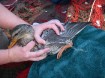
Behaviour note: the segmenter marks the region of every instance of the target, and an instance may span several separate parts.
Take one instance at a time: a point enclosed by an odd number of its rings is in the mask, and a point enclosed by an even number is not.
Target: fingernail
[[[47,42],[43,41],[42,40],[42,44],[45,44]]]
[[[43,45],[44,44],[47,42],[43,41]]]
[[[58,35],[60,35],[59,31],[57,34]]]
[[[63,28],[63,30],[64,32],[65,28]]]
[[[66,29],[64,28],[63,28],[64,30]]]
[[[47,49],[47,53],[51,52],[50,51],[50,48],[45,48]]]
[[[65,29],[62,29],[62,31],[65,31]]]

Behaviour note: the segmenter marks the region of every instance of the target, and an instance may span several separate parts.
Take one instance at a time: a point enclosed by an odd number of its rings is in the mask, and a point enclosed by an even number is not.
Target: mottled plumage
[[[77,34],[86,27],[89,23],[90,22],[74,22],[72,23],[68,22],[64,24],[65,31],[60,31],[60,35],[57,35],[52,29],[48,29],[44,31],[43,32],[41,36],[46,42],[46,43],[45,45],[39,44],[37,43],[35,47],[32,49],[35,51],[48,47],[50,48],[50,52],[48,54],[50,55],[58,53],[64,46],[69,44],[69,48],[71,44],[72,47],[72,40],[75,36]],[[20,25],[13,29],[12,33],[12,37],[13,39],[17,39],[18,41],[17,43],[20,45],[24,46],[25,45],[31,41],[34,40],[34,31],[32,27],[25,24],[21,24],[23,25]]]
[[[53,30],[49,29],[44,31],[41,37],[46,41],[46,43],[44,47],[50,47],[50,53],[48,54],[54,54],[58,53],[62,46],[66,45],[71,43],[73,38],[74,38],[76,34],[78,34],[81,30],[85,28],[88,23],[89,25],[89,22],[72,22],[74,23],[67,22],[67,24],[66,22],[64,26],[65,30],[65,31],[62,32],[61,30],[60,35],[56,35],[56,34]],[[39,45],[38,47],[40,48]]]

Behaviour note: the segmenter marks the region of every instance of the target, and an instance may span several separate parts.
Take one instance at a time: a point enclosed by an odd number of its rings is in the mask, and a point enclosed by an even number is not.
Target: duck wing
[[[49,47],[51,49],[50,54],[54,54],[58,53],[58,52],[62,46],[63,46],[70,43],[75,36],[80,32],[88,25],[91,23],[89,22],[71,22],[73,23],[68,22],[64,24],[65,31],[61,31],[60,34],[61,35],[57,35],[52,29],[45,30],[42,34],[41,37],[46,41],[46,45],[45,43],[44,48],[47,47]],[[42,48],[42,46],[38,47],[41,48]]]

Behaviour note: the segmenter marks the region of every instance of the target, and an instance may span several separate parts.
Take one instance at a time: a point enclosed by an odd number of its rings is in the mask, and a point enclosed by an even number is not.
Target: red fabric
[[[71,16],[67,15],[72,12],[71,11],[69,7],[66,17],[66,20],[64,21],[68,21],[77,22],[79,18],[80,10],[87,10],[92,9],[92,14],[91,12],[90,20],[88,20],[86,21],[92,22],[93,26],[94,26],[98,28],[102,28],[102,27],[104,23],[103,9],[102,8],[104,4],[105,6],[105,0],[91,0],[89,0],[91,1],[87,4],[84,3],[88,0],[77,0],[79,1],[75,0],[71,0],[70,5],[72,5],[74,10],[74,14],[73,12]],[[95,1],[94,5],[93,3]],[[93,6],[93,9],[92,7]]]
[[[28,67],[28,68],[21,72],[19,73],[21,74],[17,74],[19,75],[15,78],[27,78],[30,67]]]
[[[65,16],[65,13],[63,13],[64,7],[63,9],[62,5],[58,4],[60,5],[56,5],[55,9],[57,12],[58,13],[62,16]]]
[[[96,0],[96,1],[93,7],[93,11],[91,20],[94,26],[98,28],[102,28],[102,27],[104,23],[104,18],[102,10],[102,4],[103,0]]]
[[[25,63],[23,62],[19,63],[12,63],[0,65],[0,67],[7,68],[13,68],[21,66]]]
[[[77,22],[78,21],[79,11],[82,10],[88,10],[89,9],[92,2],[92,1],[88,4],[83,4],[87,1],[85,0],[77,0],[79,1],[75,0],[71,0],[70,6],[71,4],[73,6],[75,11],[73,15],[73,17],[71,21],[73,22]]]

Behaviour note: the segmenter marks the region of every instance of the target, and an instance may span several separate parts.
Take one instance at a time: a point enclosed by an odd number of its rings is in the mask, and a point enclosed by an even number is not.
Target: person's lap
[[[28,76],[28,78],[104,78],[105,76],[105,45],[105,31],[99,29],[93,28],[95,27],[88,26],[80,33],[74,38],[73,43],[74,43],[73,47],[69,49],[64,52],[62,57],[58,60],[56,59],[56,55],[50,56],[43,60],[38,62],[34,62],[31,67]]]

